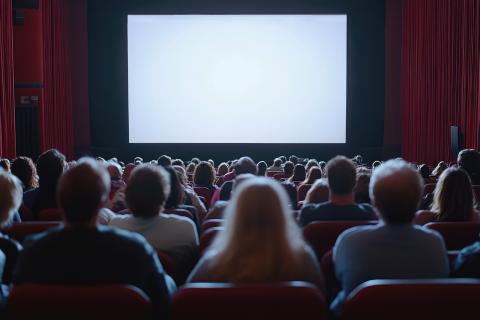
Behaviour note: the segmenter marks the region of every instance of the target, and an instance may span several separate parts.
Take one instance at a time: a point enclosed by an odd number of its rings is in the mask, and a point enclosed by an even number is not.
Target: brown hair
[[[195,185],[195,186],[202,187],[211,187],[213,184],[215,180],[216,176],[215,170],[211,163],[206,161],[201,161],[195,168],[193,175],[193,181]]]
[[[329,186],[332,193],[341,195],[345,195],[351,193],[356,183],[356,169],[354,163],[349,159],[343,156],[337,156],[329,160],[326,166],[326,173],[328,181]]]
[[[12,174],[18,177],[23,184],[24,188],[27,189],[34,188],[38,187],[38,180],[37,171],[35,166],[31,158],[22,156],[17,158],[12,162],[11,169]]]
[[[472,219],[474,211],[475,196],[472,189],[471,181],[468,175],[464,170],[457,168],[447,168],[441,175],[434,191],[433,203],[432,204],[431,209],[436,215],[438,221],[443,222],[468,221]]]

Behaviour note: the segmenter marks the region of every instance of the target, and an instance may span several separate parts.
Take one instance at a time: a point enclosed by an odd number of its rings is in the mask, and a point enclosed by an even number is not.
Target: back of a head
[[[460,151],[458,155],[457,162],[459,167],[467,172],[471,179],[473,183],[480,183],[480,153],[473,149],[465,149]]]
[[[255,177],[242,184],[234,195],[225,213],[225,230],[218,235],[213,246],[220,251],[216,275],[228,277],[230,281],[266,281],[276,277],[284,272],[294,261],[294,251],[304,244],[299,230],[288,208],[287,195],[278,182],[267,178]],[[242,264],[237,263],[242,260]]]
[[[327,180],[325,178],[321,178],[316,181],[308,191],[306,195],[304,203],[306,204],[319,203],[325,202],[328,201],[329,197],[329,192],[330,192]]]
[[[298,162],[298,157],[294,155],[293,155],[289,157],[289,161],[293,163],[295,166]]]
[[[125,191],[126,201],[128,207],[135,216],[146,218],[152,217],[158,215],[164,207],[170,192],[170,177],[166,170],[162,166],[146,165],[140,165],[132,171],[129,182]]]
[[[290,177],[290,181],[304,181],[306,178],[306,172],[305,167],[301,164],[296,164],[294,167],[293,175]]]
[[[167,166],[171,166],[172,164],[172,160],[170,156],[165,155],[161,155],[157,160],[158,165],[165,167]]]
[[[215,170],[211,163],[206,161],[201,161],[195,168],[193,176],[193,181],[196,186],[203,187],[209,187],[213,185],[215,180],[216,176]]]
[[[2,169],[0,169],[0,227],[4,227],[12,222],[13,216],[20,206],[22,202],[23,190],[21,181],[15,176],[9,173]]]
[[[6,171],[9,172],[11,171],[11,164],[9,160],[10,159],[2,158],[4,159],[0,159],[0,168],[1,168]]]
[[[349,159],[343,156],[337,156],[328,161],[326,168],[326,174],[331,193],[339,195],[346,195],[351,194],[355,185],[356,181],[356,169],[354,163]]]
[[[274,158],[273,165],[275,167],[280,167],[282,164],[282,160],[280,158],[276,158],[275,160]]]
[[[39,183],[41,188],[46,186],[47,187],[55,187],[59,177],[63,172],[65,165],[65,156],[56,149],[51,149],[46,151],[40,155],[37,161],[37,170],[39,178]]]
[[[418,169],[419,172],[421,176],[425,179],[429,178],[430,174],[430,168],[425,164],[421,164]]]
[[[267,168],[268,167],[266,162],[265,161],[261,161],[257,163],[257,175],[260,176],[265,176],[265,175]]]
[[[178,207],[182,203],[184,199],[184,189],[178,178],[175,170],[171,166],[163,167],[167,173],[169,177],[170,188],[170,192],[165,205],[165,209],[174,209]]]
[[[255,175],[257,174],[257,166],[253,159],[249,157],[243,157],[238,160],[238,161],[235,166],[235,170],[236,174],[242,174],[249,173]]]
[[[321,178],[322,178],[323,173],[319,166],[314,166],[309,169],[307,177],[305,180],[305,183],[308,184],[312,184],[317,180]]]
[[[290,161],[286,161],[288,162],[285,162],[284,167],[283,166],[285,178],[288,178],[293,174],[294,168],[295,165]]]
[[[107,164],[107,169],[110,176],[111,180],[122,180],[123,176],[123,171],[120,165],[116,162],[112,161],[108,161]]]
[[[474,212],[474,208],[475,198],[469,176],[463,169],[451,167],[445,170],[440,177],[434,192],[432,207],[432,211],[436,213],[438,221],[446,222],[465,221],[470,221]]]
[[[228,173],[229,169],[229,167],[227,163],[223,162],[218,166],[217,171],[218,176],[222,176]]]
[[[11,172],[22,182],[24,187],[28,189],[30,188],[34,188],[38,186],[38,178],[36,168],[33,162],[30,158],[26,157],[17,157],[12,163],[11,168]]]
[[[369,187],[369,192],[372,202],[378,209],[383,220],[389,224],[410,224],[414,217],[423,193],[423,179],[415,169],[405,161],[396,159],[387,161],[373,171]]]
[[[110,178],[104,165],[90,158],[84,158],[79,160],[78,164],[64,173],[59,180],[57,191],[57,199],[59,207],[63,210],[65,221],[72,225],[84,225],[93,221],[99,210],[107,200],[110,188]]]

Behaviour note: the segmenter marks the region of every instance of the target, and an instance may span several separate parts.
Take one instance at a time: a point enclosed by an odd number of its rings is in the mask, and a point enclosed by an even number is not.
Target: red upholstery
[[[158,250],[157,249],[157,254],[159,259],[167,274],[168,274],[173,278],[175,278],[176,274],[175,273],[175,269],[173,261],[171,257],[167,254]]]
[[[223,223],[224,219],[208,219],[203,222],[201,228],[202,233],[203,233],[208,230],[215,227],[221,227],[222,223]]]
[[[428,223],[433,222],[436,220],[435,215],[433,212],[425,210],[420,210],[422,211],[417,211],[416,215],[414,218],[413,223],[419,225],[424,225]]]
[[[19,213],[22,221],[34,221],[34,218],[33,214],[29,208],[23,204],[22,204],[19,209]]]
[[[434,223],[429,223],[425,225],[426,228],[434,230],[438,232],[443,236],[447,250],[459,250],[473,243],[479,239],[480,227],[480,223],[472,222],[438,222]]]
[[[210,204],[213,193],[210,189],[203,187],[193,187],[194,190],[197,195],[205,198],[206,204]],[[207,208],[208,210],[208,205]]]
[[[44,319],[56,320],[65,319],[79,319],[99,320],[112,319],[119,320],[142,319],[150,319],[152,314],[152,307],[147,296],[140,290],[134,287],[121,285],[95,286],[70,286],[25,284],[14,287],[7,301],[7,319],[17,320]]]
[[[168,214],[173,214],[189,218],[193,220],[193,216],[192,215],[188,210],[184,209],[165,209],[163,212],[163,213]]]
[[[208,284],[204,283],[192,284],[187,285],[180,289],[172,301],[171,320],[187,320],[198,319],[221,320],[227,319],[231,320],[298,319],[307,320],[311,319],[320,320],[324,319],[325,309],[325,303],[321,294],[316,288],[309,284],[301,282],[253,285]]]
[[[445,279],[443,280],[372,280],[361,285],[351,293],[344,306],[342,320],[360,319],[379,320],[423,320],[432,319],[436,320],[469,319],[479,319],[478,306],[480,302],[480,281],[469,279]]]
[[[266,174],[267,177],[273,177],[277,174],[283,173],[280,171],[267,171]]]
[[[17,241],[21,242],[28,236],[34,234],[43,232],[51,228],[62,226],[62,222],[23,222],[21,223],[16,223],[4,230],[6,234]]]
[[[325,253],[321,259],[321,266],[325,279],[327,290],[327,297],[329,301],[335,297],[339,290],[341,286],[335,274],[335,270],[333,260],[333,253],[331,249],[326,253]]]
[[[436,186],[436,184],[434,183],[427,183],[429,184],[425,184],[424,189],[424,194],[428,194],[433,192]]]
[[[305,200],[306,195],[308,191],[311,187],[313,185],[309,184],[305,184],[300,186],[299,185],[298,192],[298,201],[302,201]]]
[[[285,176],[283,172],[279,173],[278,173],[274,175],[273,174],[273,178],[277,180],[281,180],[285,178]]]
[[[203,254],[208,247],[210,246],[218,232],[224,229],[222,228],[224,227],[214,227],[205,231],[200,238],[199,249],[200,254]]]
[[[38,217],[38,221],[62,221],[62,217],[63,215],[61,210],[56,208],[51,208],[47,209],[44,209],[39,212]]]
[[[341,233],[346,230],[353,227],[363,225],[373,225],[377,223],[376,221],[322,221],[320,222],[314,222],[307,225],[304,229],[303,233],[306,240],[312,247],[320,261],[323,255],[331,249],[334,245],[336,240]]]

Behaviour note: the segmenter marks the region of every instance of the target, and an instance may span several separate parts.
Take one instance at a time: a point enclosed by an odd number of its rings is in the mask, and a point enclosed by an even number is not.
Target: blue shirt
[[[311,204],[303,207],[299,215],[299,221],[301,226],[304,226],[312,222],[319,221],[348,221],[371,220],[377,220],[377,217],[373,209],[373,207],[368,204],[360,204],[344,205],[342,206],[333,204],[333,203],[329,201],[318,204]]]
[[[332,303],[331,308],[335,311],[339,311],[348,294],[359,285],[366,281],[376,279],[408,279],[443,278],[449,276],[449,264],[446,250],[443,239],[437,232],[412,224],[388,225],[382,222],[373,226],[362,226],[351,228],[340,235],[333,249],[333,258],[336,276],[342,287],[341,291]]]

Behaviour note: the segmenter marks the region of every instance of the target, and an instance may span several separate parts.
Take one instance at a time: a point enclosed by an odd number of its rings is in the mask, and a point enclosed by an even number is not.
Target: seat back
[[[480,227],[480,223],[474,222],[435,222],[426,224],[425,227],[429,229],[434,230],[440,233],[444,239],[447,250],[459,250],[473,243],[479,239]]]
[[[171,257],[166,253],[159,250],[157,250],[157,255],[166,273],[168,274],[173,278],[175,278],[176,275],[175,270],[174,263]]]
[[[273,175],[273,177],[275,180],[279,180],[280,181],[285,178],[285,174],[282,172],[280,173],[276,173],[278,174]]]
[[[118,320],[137,319],[150,319],[152,315],[152,307],[148,298],[142,291],[135,287],[122,285],[94,286],[67,286],[55,285],[23,284],[14,287],[7,300],[7,319],[17,320],[38,319],[86,319],[95,320],[114,319]]]
[[[434,222],[436,220],[435,213],[430,211],[424,210],[420,210],[419,212],[418,210],[414,218],[413,223],[419,225],[424,225],[428,223]]]
[[[322,256],[334,246],[336,240],[341,233],[348,229],[356,226],[377,224],[377,221],[321,221],[308,224],[304,229],[303,233],[306,240],[311,246],[315,252],[319,261],[321,260]]]
[[[63,224],[60,222],[56,222],[50,221],[52,222],[27,222],[15,223],[3,231],[12,238],[22,243],[27,236],[43,232],[49,229],[61,226]]]
[[[342,316],[342,320],[361,319],[378,320],[382,319],[397,320],[418,320],[433,319],[437,320],[466,319],[478,319],[478,306],[480,302],[480,281],[471,279],[446,279],[442,280],[374,280],[365,282],[352,292],[345,303]]]
[[[54,208],[47,208],[49,209],[44,209],[39,212],[37,220],[40,221],[62,221],[62,212],[60,209]]]
[[[277,174],[283,173],[280,171],[267,171],[266,174],[267,177],[272,177],[272,178]]]
[[[203,254],[205,251],[212,243],[219,231],[223,230],[223,227],[214,227],[205,231],[200,238],[199,249],[200,254]]]
[[[202,234],[206,231],[212,228],[217,227],[221,227],[224,221],[224,219],[209,219],[207,220],[206,220],[202,223],[201,228]]]
[[[309,190],[310,189],[312,185],[310,184],[302,184],[304,185],[300,185],[298,189],[298,201],[302,201],[305,200],[306,195]]]
[[[188,284],[181,288],[172,300],[171,320],[186,320],[199,319],[220,320],[227,319],[231,320],[284,319],[320,320],[324,319],[325,309],[325,302],[320,292],[310,284],[298,282],[272,284],[248,285],[215,284],[209,283]]]

